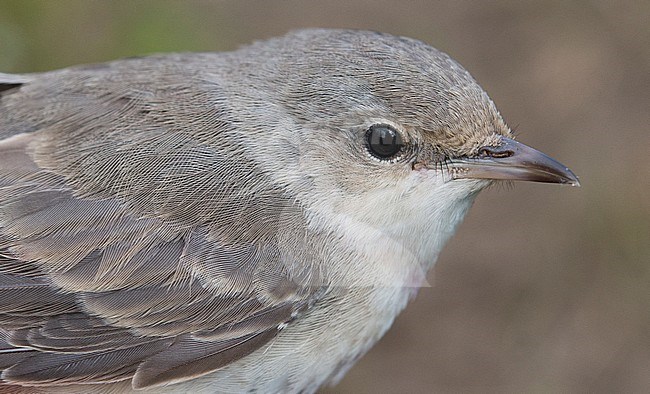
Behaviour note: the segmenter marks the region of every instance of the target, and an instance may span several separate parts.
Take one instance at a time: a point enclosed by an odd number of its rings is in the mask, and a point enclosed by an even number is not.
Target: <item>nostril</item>
[[[502,158],[506,158],[511,156],[515,153],[511,150],[509,150],[498,147],[484,147],[479,150],[479,156],[481,157]]]

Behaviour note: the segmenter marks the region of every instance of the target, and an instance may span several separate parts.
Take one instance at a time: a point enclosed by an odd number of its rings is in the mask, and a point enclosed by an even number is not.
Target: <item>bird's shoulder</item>
[[[270,185],[262,168],[244,157],[232,131],[227,109],[219,103],[219,93],[187,80],[174,84],[152,83],[149,78],[119,78],[119,72],[98,73],[90,68],[24,76],[0,75],[0,298],[0,328],[3,334],[0,362],[4,382],[33,385],[110,382],[131,378],[138,388],[188,379],[219,368],[264,346],[288,323],[300,316],[323,293],[322,280],[304,273],[305,261],[314,262],[314,257],[304,255],[299,245],[306,240],[303,212],[280,188]],[[128,61],[108,67],[128,68]],[[213,143],[215,137],[222,137],[220,145]]]

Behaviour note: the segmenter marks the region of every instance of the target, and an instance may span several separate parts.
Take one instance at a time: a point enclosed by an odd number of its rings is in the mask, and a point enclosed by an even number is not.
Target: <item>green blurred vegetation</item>
[[[197,3],[191,8],[184,1],[144,0],[133,1],[65,0],[47,1],[41,0],[2,0],[0,4],[0,69],[7,71],[41,71],[82,62],[99,62],[119,58],[159,52],[202,51],[223,49],[233,39],[228,39],[227,29],[235,29],[228,24],[228,18],[219,15],[216,10]],[[214,25],[208,23],[208,17]]]

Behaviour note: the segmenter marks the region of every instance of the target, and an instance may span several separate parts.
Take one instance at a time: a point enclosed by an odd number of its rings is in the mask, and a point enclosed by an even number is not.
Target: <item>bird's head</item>
[[[516,141],[490,98],[463,67],[447,55],[419,41],[380,33],[328,30],[306,30],[244,49],[250,51],[266,51],[266,64],[255,71],[271,70],[265,79],[272,82],[273,89],[259,85],[257,95],[270,89],[274,109],[290,115],[272,125],[278,134],[267,134],[267,145],[259,150],[267,153],[265,163],[275,161],[277,178],[288,186],[318,222],[331,222],[337,216],[358,234],[374,229],[381,235],[389,235],[413,250],[433,250],[424,257],[431,260],[453,232],[479,191],[495,181],[523,180],[578,185],[578,179],[568,168],[542,153]]]

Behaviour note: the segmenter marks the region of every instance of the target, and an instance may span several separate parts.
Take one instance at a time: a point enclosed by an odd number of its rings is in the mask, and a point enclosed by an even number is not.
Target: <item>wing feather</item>
[[[215,342],[207,342],[185,337],[177,341],[168,348],[148,359],[140,365],[133,379],[133,388],[153,387],[170,382],[173,382],[199,376],[206,373],[224,366],[254,351],[266,343],[276,335],[277,330],[266,330],[232,339]]]
[[[133,387],[141,388],[186,380],[222,367],[263,347],[287,324],[298,317],[323,294],[322,278],[304,273],[305,264],[295,264],[310,259],[277,240],[304,241],[304,215],[298,203],[288,199],[282,189],[267,182],[264,171],[242,156],[241,143],[229,127],[228,110],[191,85],[152,89],[146,72],[130,73],[137,79],[126,85],[121,75],[139,62],[107,64],[99,74],[92,68],[22,76],[0,75],[0,333],[4,339],[0,351],[1,378],[5,383],[32,386],[111,382],[133,378]],[[188,129],[173,113],[185,111],[185,119],[203,119]],[[215,145],[207,141],[217,133],[231,143]],[[168,108],[170,104],[186,102],[201,97],[192,107]]]
[[[113,382],[129,378],[134,374],[142,360],[161,352],[174,341],[170,338],[144,338],[134,344],[128,344],[120,347],[105,349],[98,352],[70,353],[39,352],[14,364],[10,367],[4,370],[1,376],[3,380],[11,382],[34,386],[48,385],[53,383],[60,384],[100,382]]]

